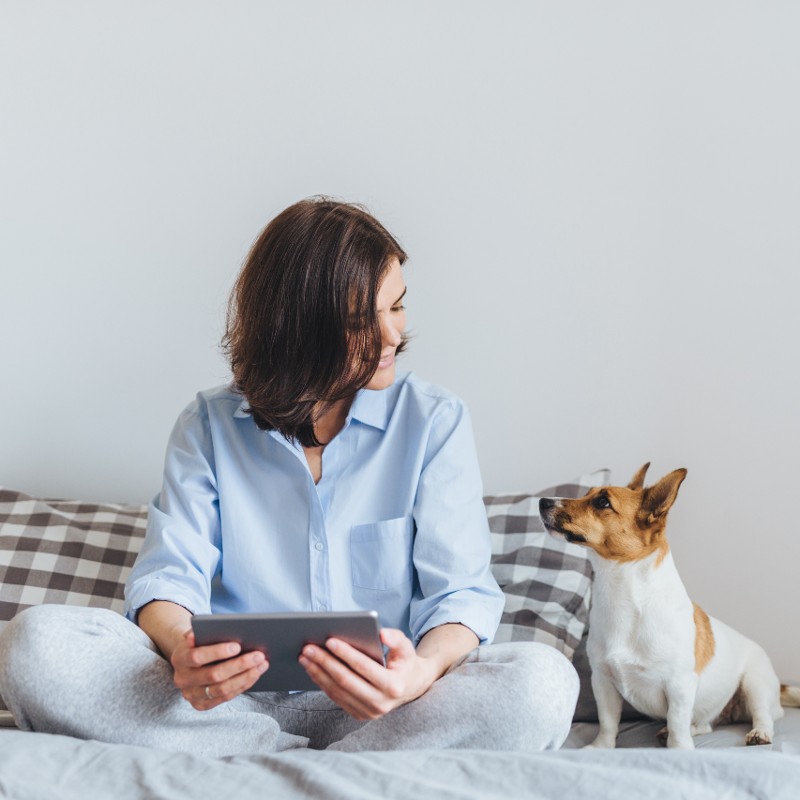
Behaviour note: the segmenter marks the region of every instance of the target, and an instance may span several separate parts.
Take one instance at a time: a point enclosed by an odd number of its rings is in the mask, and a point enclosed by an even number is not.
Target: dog
[[[714,618],[692,602],[678,574],[665,535],[666,519],[688,470],[676,469],[648,488],[643,487],[649,463],[641,467],[627,487],[599,487],[576,499],[540,499],[541,518],[548,532],[587,547],[595,573],[587,645],[593,691],[597,702],[600,731],[589,747],[614,748],[624,699],[643,714],[667,722],[658,739],[673,748],[694,748],[692,736],[710,732],[713,724],[752,721],[752,728],[745,738],[748,745],[771,743],[775,720],[783,716],[783,706],[800,707],[800,688],[781,685],[763,648]]]

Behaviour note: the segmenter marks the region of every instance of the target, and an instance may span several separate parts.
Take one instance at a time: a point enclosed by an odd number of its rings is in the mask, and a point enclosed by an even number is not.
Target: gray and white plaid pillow
[[[539,516],[538,502],[541,497],[581,497],[592,487],[609,484],[609,470],[599,470],[571,481],[530,494],[491,496],[484,497],[492,540],[492,571],[505,596],[505,607],[494,642],[539,641],[555,647],[571,659],[588,623],[592,570],[585,548],[550,535],[546,532]]]
[[[124,586],[146,531],[146,506],[37,499],[20,492],[0,487],[0,630],[18,612],[30,606],[45,603],[59,603],[122,610]],[[571,657],[587,625],[591,570],[584,549],[547,535],[541,523],[538,511],[538,497],[574,497],[583,495],[590,487],[609,483],[609,472],[603,470],[530,495],[503,495],[484,498],[492,536],[492,570],[506,597],[506,605],[495,641],[544,641]]]
[[[146,526],[147,506],[87,503],[71,501],[36,499],[22,493],[0,487],[0,629],[21,610],[34,605],[52,603],[109,608],[122,612],[124,585],[142,542]]]

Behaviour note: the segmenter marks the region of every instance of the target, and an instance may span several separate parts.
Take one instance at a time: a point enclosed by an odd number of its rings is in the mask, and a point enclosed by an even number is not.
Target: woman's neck
[[[315,484],[321,480],[322,472],[322,453],[325,447],[343,428],[352,402],[352,398],[343,401],[339,401],[328,407],[325,411],[316,421],[314,426],[316,438],[323,444],[315,447],[303,447],[305,456]]]
[[[351,397],[346,399],[338,401],[328,407],[320,417],[318,417],[314,424],[316,438],[321,442],[323,447],[333,439],[343,428],[353,400]]]

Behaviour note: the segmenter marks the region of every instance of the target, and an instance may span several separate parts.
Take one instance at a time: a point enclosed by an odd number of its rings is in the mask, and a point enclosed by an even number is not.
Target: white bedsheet
[[[292,751],[281,754],[212,760],[130,746],[105,744],[59,736],[4,730],[0,732],[0,798],[31,798],[141,800],[159,797],[174,800],[296,798],[319,800],[416,800],[550,798],[557,800],[596,800],[600,798],[634,798],[645,800],[764,798],[768,800],[797,800],[800,796],[800,755],[774,752],[761,747],[683,751],[649,748],[617,749],[612,751],[566,750],[531,755],[489,751],[406,751],[351,754],[323,751]]]

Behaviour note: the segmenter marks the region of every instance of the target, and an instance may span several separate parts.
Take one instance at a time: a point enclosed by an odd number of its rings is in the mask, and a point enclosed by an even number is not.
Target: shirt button
[[[314,546],[317,551],[322,551],[324,548],[323,544],[320,542],[316,542]]]

